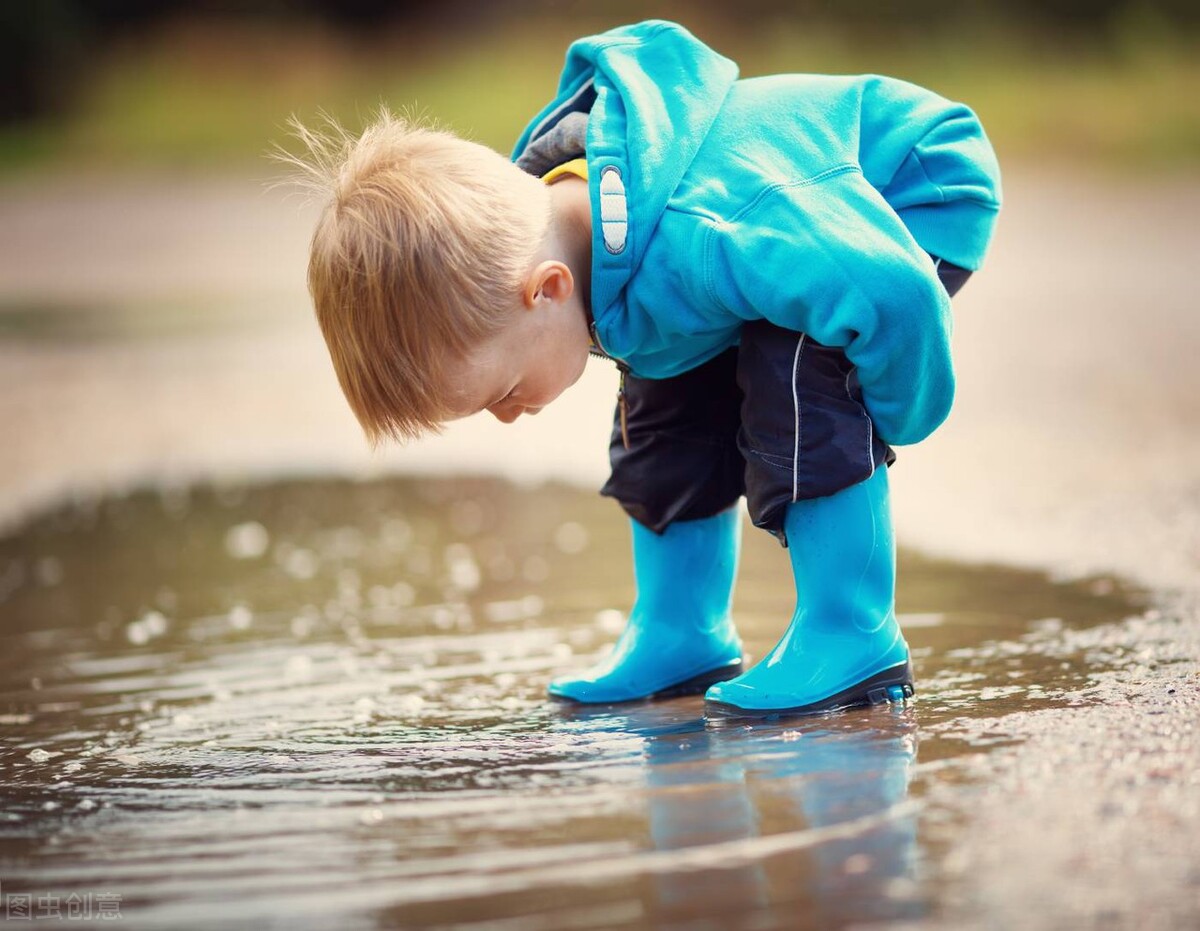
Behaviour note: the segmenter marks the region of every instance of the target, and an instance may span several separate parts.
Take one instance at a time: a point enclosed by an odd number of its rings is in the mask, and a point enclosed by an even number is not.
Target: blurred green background
[[[884,3],[757,0],[688,3],[468,2],[415,3],[401,0],[206,2],[46,0],[0,5],[0,171],[9,175],[35,172],[158,168],[270,172],[262,156],[272,143],[287,140],[283,124],[291,113],[309,121],[325,110],[352,126],[360,125],[378,103],[428,113],[459,131],[506,152],[520,126],[552,93],[566,44],[572,37],[645,17],[673,18],[740,63],[744,76],[781,71],[890,73],[925,85],[977,109],[1002,158],[1188,173],[1200,165],[1200,5],[1176,0],[1049,0]]]

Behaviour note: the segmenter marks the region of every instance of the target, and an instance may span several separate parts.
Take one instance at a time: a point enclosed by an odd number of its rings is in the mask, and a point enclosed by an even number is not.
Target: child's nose
[[[521,414],[525,409],[518,405],[508,406],[501,406],[497,405],[489,409],[493,416],[504,424],[512,424]]]

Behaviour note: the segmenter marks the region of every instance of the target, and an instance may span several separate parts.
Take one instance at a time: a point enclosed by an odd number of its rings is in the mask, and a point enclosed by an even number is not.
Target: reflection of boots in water
[[[784,731],[779,725],[727,726],[706,724],[689,701],[636,704],[608,710],[588,705],[563,705],[558,729],[578,735],[619,735],[640,739],[640,749],[631,748],[631,763],[640,752],[640,783],[621,779],[625,791],[645,799],[650,839],[657,855],[656,865],[636,889],[653,924],[733,926],[756,914],[769,927],[835,927],[861,920],[913,915],[909,904],[896,901],[897,884],[912,880],[916,831],[914,814],[902,808],[915,758],[914,725],[905,713],[865,715],[862,729],[830,732],[821,720],[804,722],[805,731]]]
[[[789,627],[775,648],[747,673],[709,688],[706,694],[706,712],[714,716],[757,717],[818,712],[859,705],[901,700],[913,694],[909,652],[894,613],[895,549],[890,513],[886,468],[878,468],[871,478],[826,497],[797,501],[787,506],[784,526],[797,592],[797,605]]]
[[[741,670],[741,644],[731,620],[730,608],[740,546],[741,521],[736,507],[708,518],[673,523],[660,535],[631,520],[637,597],[625,629],[610,655],[596,666],[581,673],[556,677],[548,687],[550,695],[580,702],[603,703],[701,693],[714,682],[737,675]]]
[[[806,850],[804,917],[814,927],[836,927],[851,923],[918,918],[921,904],[904,894],[915,879],[917,814],[904,805],[915,762],[916,744],[914,733],[847,732],[807,734],[794,744],[795,753],[775,758],[766,792],[785,798],[810,831],[829,835]],[[770,804],[765,796],[760,804],[765,808]]]
[[[653,916],[665,923],[705,918],[710,921],[768,912],[771,926],[837,927],[852,923],[915,916],[918,905],[902,895],[915,876],[916,814],[904,806],[916,756],[915,724],[902,713],[867,722],[868,728],[835,733],[825,729],[804,731],[798,740],[783,740],[779,727],[708,728],[704,733],[660,730],[645,746],[650,828],[656,850],[690,851],[693,858],[678,868],[655,873],[654,886],[662,913]],[[695,854],[699,852],[706,868],[696,869]]]
[[[636,779],[629,779],[629,770],[622,767],[622,797],[644,801],[650,840],[659,865],[627,889],[629,894],[639,898],[651,924],[670,924],[687,919],[708,927],[725,914],[735,917],[766,906],[767,888],[762,863],[739,862],[716,870],[694,868],[690,858],[711,845],[740,841],[758,836],[757,816],[744,784],[744,769],[737,754],[721,755],[708,731],[697,700],[625,704],[615,708],[584,704],[562,704],[557,707],[555,730],[581,738],[595,738],[606,744],[616,735],[641,741],[636,751],[631,748],[630,764],[640,758]],[[679,852],[677,866],[671,852]]]
[[[718,756],[700,719],[698,731],[677,737],[649,740],[645,752],[651,838],[657,851],[693,851],[715,844],[752,838],[759,834],[757,813],[745,786],[745,770],[739,758]],[[722,926],[721,915],[735,918],[765,907],[769,899],[766,875],[761,861],[724,866],[720,870],[683,868],[655,872],[653,879],[658,908],[650,916],[654,923],[700,922],[702,926]]]

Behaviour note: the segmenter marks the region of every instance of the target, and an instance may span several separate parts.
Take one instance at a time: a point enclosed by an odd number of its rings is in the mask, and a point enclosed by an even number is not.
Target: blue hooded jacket
[[[999,209],[999,171],[991,146],[972,111],[907,82],[876,76],[779,75],[738,81],[737,66],[674,23],[649,21],[578,40],[569,47],[556,98],[531,122],[515,146],[514,159],[571,113],[587,112],[586,150],[593,221],[591,310],[601,348],[643,378],[668,378],[701,364],[737,342],[742,323],[762,318],[843,350],[854,365],[876,430],[890,444],[918,443],[948,416],[954,393],[949,299],[937,280],[930,253],[974,271],[981,265]]]

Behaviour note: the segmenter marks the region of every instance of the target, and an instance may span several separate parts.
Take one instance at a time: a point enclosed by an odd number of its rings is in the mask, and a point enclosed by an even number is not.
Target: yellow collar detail
[[[553,184],[564,176],[571,175],[587,181],[588,177],[587,163],[585,158],[578,158],[556,166],[541,177],[545,184]]]

